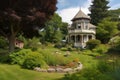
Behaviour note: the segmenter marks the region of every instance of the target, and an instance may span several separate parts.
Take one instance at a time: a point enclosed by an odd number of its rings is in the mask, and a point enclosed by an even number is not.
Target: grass
[[[62,73],[43,73],[30,70],[25,69],[21,69],[19,66],[15,65],[4,64],[0,64],[0,80],[58,80],[64,76],[64,74]]]
[[[0,80],[60,80],[63,76],[64,78],[64,74],[62,73],[43,73],[30,70],[24,69],[23,70],[20,66],[16,65],[2,64],[0,64]],[[68,57],[64,57],[64,53],[65,55],[67,50],[63,50],[59,49],[49,46],[47,47],[41,48],[40,47],[38,51],[42,53],[51,54],[51,53],[55,53],[56,51],[62,54],[59,54],[65,58],[60,57],[62,58],[60,59],[64,59],[66,58],[71,61],[74,60],[78,60],[79,58],[79,61],[83,64],[83,68],[90,68],[88,67],[94,68],[94,66],[98,63],[98,59],[97,59],[93,56],[87,55],[89,54],[84,54],[82,51],[78,50],[76,50],[70,51],[70,55]],[[88,53],[90,52],[86,52],[84,53]]]

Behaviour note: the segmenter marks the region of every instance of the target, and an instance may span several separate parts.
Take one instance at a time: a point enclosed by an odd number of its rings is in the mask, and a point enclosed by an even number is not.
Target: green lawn
[[[64,74],[62,73],[42,73],[30,70],[22,69],[18,66],[16,65],[0,64],[0,80],[58,80],[64,76]]]

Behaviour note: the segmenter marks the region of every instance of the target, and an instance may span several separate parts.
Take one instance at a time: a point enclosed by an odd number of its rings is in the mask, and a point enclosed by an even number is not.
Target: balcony
[[[93,30],[83,30],[79,29],[76,29],[72,30],[68,30],[69,35],[71,33],[90,33],[95,34],[97,33]]]

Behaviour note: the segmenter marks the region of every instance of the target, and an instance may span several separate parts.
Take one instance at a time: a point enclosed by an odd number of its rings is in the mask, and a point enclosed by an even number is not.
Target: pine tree
[[[91,23],[95,25],[96,25],[102,20],[104,19],[102,18],[105,18],[109,16],[108,11],[109,6],[107,6],[109,2],[108,0],[93,0],[92,3],[92,4],[89,9],[90,9],[90,12],[92,13],[89,14],[91,18]]]

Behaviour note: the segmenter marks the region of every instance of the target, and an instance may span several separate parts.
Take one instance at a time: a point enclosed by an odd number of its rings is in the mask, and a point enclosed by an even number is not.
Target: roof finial
[[[81,3],[80,5],[80,11],[81,9]]]

